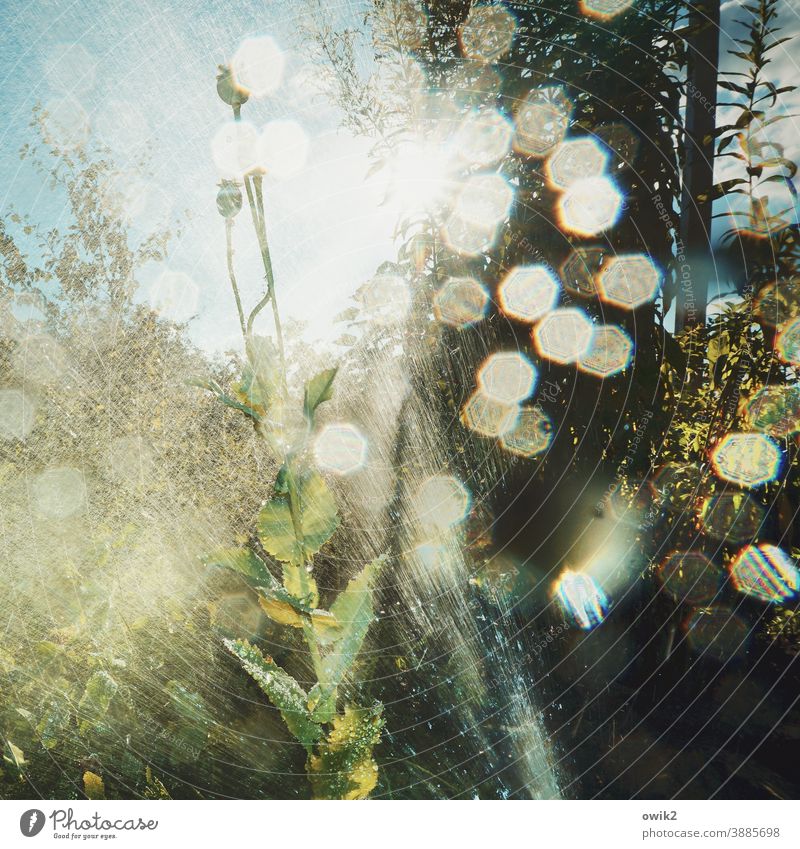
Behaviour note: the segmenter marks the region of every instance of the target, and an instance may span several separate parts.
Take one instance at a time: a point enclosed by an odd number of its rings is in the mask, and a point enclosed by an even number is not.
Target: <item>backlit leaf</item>
[[[333,390],[333,384],[337,371],[336,367],[322,371],[306,383],[304,395],[304,413],[309,421],[313,421],[315,411],[320,404],[332,398]]]
[[[374,617],[373,606],[373,585],[378,572],[385,561],[385,556],[381,556],[370,563],[354,578],[350,581],[346,589],[337,597],[330,610],[342,630],[332,649],[323,659],[321,680],[312,689],[309,695],[309,702],[313,713],[319,714],[330,709],[330,700],[354,662]]]
[[[297,506],[299,515],[293,520],[288,495],[277,495],[263,506],[258,516],[257,525],[260,540],[266,551],[280,561],[298,565],[303,564],[329,540],[338,526],[338,516],[335,500],[323,478],[315,470],[306,473],[297,480]]]

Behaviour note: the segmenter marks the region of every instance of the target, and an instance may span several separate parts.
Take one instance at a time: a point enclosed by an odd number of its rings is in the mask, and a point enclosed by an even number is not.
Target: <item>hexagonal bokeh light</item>
[[[559,222],[563,229],[579,236],[593,236],[611,228],[616,222],[622,202],[622,197],[613,181],[604,175],[576,180],[571,183],[558,200],[557,207]]]
[[[705,605],[710,603],[718,593],[720,588],[722,573],[705,555],[695,552],[673,552],[658,566],[657,575],[664,588],[677,602],[695,605]]]
[[[21,390],[10,388],[0,389],[0,439],[7,440],[25,440],[35,425],[37,404]]]
[[[462,482],[450,475],[434,475],[424,481],[416,492],[416,512],[424,529],[444,530],[464,520],[469,512],[472,497]]]
[[[712,468],[718,477],[744,487],[756,487],[776,479],[781,467],[782,457],[780,448],[770,437],[762,433],[739,433],[733,432],[727,434],[715,447],[711,454]]]
[[[434,311],[438,320],[448,325],[459,328],[463,328],[478,322],[485,316],[490,298],[487,289],[475,279],[467,277],[449,279],[435,294],[433,300]]]
[[[780,327],[787,324],[800,315],[800,277],[795,276],[787,279],[777,279],[763,286],[759,291],[754,303],[754,311],[759,320],[773,327]]]
[[[516,117],[516,130],[513,143],[516,150],[531,157],[546,157],[561,143],[567,131],[572,110],[572,104],[564,93],[563,89],[557,86],[550,86],[531,90],[519,108]]]
[[[314,442],[314,454],[317,464],[322,468],[337,474],[346,475],[354,472],[364,467],[367,451],[367,443],[365,439],[355,426],[348,424],[328,424],[320,432]]]
[[[43,135],[46,141],[53,147],[61,151],[73,150],[85,144],[89,137],[91,129],[89,115],[80,103],[71,96],[67,95],[47,102],[41,114]]]
[[[554,308],[557,301],[559,286],[557,279],[545,265],[530,265],[514,267],[503,280],[498,289],[500,307],[506,315],[523,322],[533,323],[544,316]]]
[[[456,214],[451,214],[442,227],[442,238],[449,247],[458,253],[469,256],[477,256],[491,250],[499,231],[497,224],[483,225],[479,223],[462,218]]]
[[[459,29],[460,42],[464,56],[486,63],[496,62],[507,54],[511,48],[516,28],[516,19],[507,9],[500,5],[477,5],[472,7],[465,21]]]
[[[367,284],[362,293],[361,298],[366,316],[375,324],[386,326],[402,321],[410,308],[412,296],[408,282],[398,275],[388,274],[378,274]]]
[[[524,407],[520,412],[516,423],[513,428],[503,435],[500,440],[500,445],[509,452],[525,458],[530,458],[546,450],[549,446],[553,437],[553,430],[551,422],[547,416],[539,407]]]
[[[765,517],[765,509],[745,492],[725,492],[705,497],[700,505],[699,516],[702,527],[706,534],[716,539],[736,544],[752,541],[757,537]]]
[[[784,325],[779,332],[775,344],[775,350],[782,361],[792,365],[800,365],[800,317]]]
[[[768,385],[762,387],[742,402],[740,412],[749,426],[777,437],[784,437],[800,431],[800,387],[783,385]]]
[[[581,370],[589,374],[604,378],[614,375],[626,369],[631,362],[633,351],[633,343],[623,329],[613,325],[604,325],[595,327],[590,348],[578,358],[578,365]]]
[[[744,594],[770,603],[783,602],[795,596],[800,586],[800,573],[795,562],[779,547],[771,544],[749,545],[738,553],[731,565],[731,579],[736,588]]]
[[[578,180],[602,176],[607,166],[609,156],[607,151],[591,138],[585,137],[562,141],[546,162],[545,170],[552,186],[558,189],[567,189]]]
[[[724,662],[742,654],[746,651],[750,628],[748,623],[727,606],[717,605],[710,607],[702,607],[692,613],[685,623],[687,639],[690,646],[695,652],[706,658]]]
[[[474,432],[485,437],[498,438],[510,432],[516,426],[520,413],[519,404],[500,401],[487,395],[479,388],[468,399],[461,411],[461,418],[464,425]]]
[[[508,214],[512,203],[514,194],[510,185],[498,174],[475,174],[465,180],[454,204],[453,213],[462,220],[474,223],[481,228],[491,228],[502,221]]]
[[[268,176],[279,179],[286,179],[302,171],[307,159],[310,143],[307,133],[297,122],[290,120],[273,120],[265,126],[259,140],[259,155],[260,163]]]
[[[74,515],[85,508],[87,495],[85,479],[81,470],[70,467],[53,466],[47,468],[32,478],[30,486],[31,500],[37,512],[47,518],[61,520]]]
[[[483,106],[488,102],[492,102],[499,96],[502,86],[502,78],[495,67],[481,62],[475,59],[463,59],[457,67],[453,69],[449,85],[449,90],[457,101],[467,103],[475,103]]]
[[[239,179],[245,174],[252,170],[260,168],[261,158],[259,135],[255,127],[251,123],[243,122],[229,122],[220,127],[214,135],[211,142],[211,151],[213,160],[218,171],[223,178],[230,179]]]
[[[570,307],[568,308],[559,308],[549,313],[533,330],[532,338],[538,352],[541,356],[558,363],[565,364],[577,362],[591,347],[594,325],[583,310]]]
[[[585,297],[590,297],[597,294],[596,277],[608,252],[603,247],[595,246],[574,248],[561,266],[560,273],[565,289],[573,294]]]
[[[634,0],[580,0],[579,5],[580,11],[589,17],[604,21],[612,19],[633,6]]]
[[[281,84],[285,62],[284,55],[273,38],[269,36],[245,38],[234,55],[231,64],[232,71],[238,86],[253,97],[262,97],[274,92]]]
[[[592,576],[566,569],[556,583],[556,597],[565,612],[573,618],[580,628],[588,630],[598,625],[604,620],[609,605],[608,598]]]
[[[510,149],[514,126],[495,108],[473,109],[467,114],[456,132],[452,143],[458,156],[467,163],[487,167],[499,162]]]
[[[643,254],[629,254],[610,258],[599,271],[596,281],[598,293],[605,302],[628,309],[633,309],[653,300],[658,292],[661,280],[661,275],[652,260]]]
[[[525,400],[533,391],[537,375],[536,369],[525,356],[517,352],[500,352],[490,355],[484,362],[477,374],[477,383],[483,394],[501,403],[511,405]]]

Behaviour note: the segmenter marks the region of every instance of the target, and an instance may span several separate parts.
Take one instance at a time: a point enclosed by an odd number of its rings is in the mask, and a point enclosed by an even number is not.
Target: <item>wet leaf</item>
[[[316,609],[304,613],[285,601],[262,596],[258,599],[263,612],[276,623],[296,628],[302,628],[305,621],[310,620],[319,641],[324,645],[332,642],[339,638],[342,629],[335,617],[328,611]]]
[[[324,741],[319,744],[318,752],[309,757],[307,769],[316,799],[365,799],[377,784],[378,768],[372,756],[373,749],[379,740],[383,724],[381,704],[377,703],[371,707],[363,709],[347,706],[343,714],[333,718],[333,727]]]
[[[309,574],[304,565],[295,565],[288,563],[283,568],[284,587],[289,594],[295,598],[303,600],[309,607],[314,608],[319,606],[319,595],[316,582],[311,574]],[[301,575],[300,569],[306,571],[305,576]],[[304,581],[306,586],[304,592]]]
[[[239,573],[252,582],[269,586],[273,583],[277,584],[263,560],[252,550],[245,548],[231,548],[227,549],[220,549],[203,558],[203,563],[208,566],[231,569]]]
[[[323,659],[321,680],[312,689],[309,695],[309,702],[313,715],[319,716],[330,710],[330,700],[354,663],[374,616],[373,607],[373,587],[375,579],[386,558],[381,556],[370,563],[352,580],[331,606],[330,611],[339,623],[341,632],[332,649]]]
[[[306,705],[308,696],[296,680],[275,664],[271,657],[265,656],[254,646],[244,640],[225,640],[225,646],[240,662],[242,666],[268,697],[270,701],[279,711],[290,732],[308,749],[318,740],[321,734],[321,728],[311,718]]]

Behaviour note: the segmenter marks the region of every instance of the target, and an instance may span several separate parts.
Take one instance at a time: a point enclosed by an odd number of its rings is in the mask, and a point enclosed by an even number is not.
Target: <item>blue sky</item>
[[[338,131],[339,116],[300,84],[307,65],[297,33],[297,3],[194,0],[152,3],[66,2],[55,0],[21,3],[12,1],[0,5],[0,52],[6,59],[0,95],[0,111],[7,118],[0,129],[0,196],[4,210],[12,203],[38,221],[58,221],[64,210],[16,154],[31,132],[28,127],[32,105],[78,101],[86,112],[92,132],[111,146],[124,174],[129,160],[146,145],[151,148],[151,175],[145,188],[146,205],[138,214],[149,218],[190,210],[191,218],[170,259],[170,268],[189,274],[198,287],[196,317],[191,324],[192,336],[210,350],[237,345],[237,325],[225,269],[224,227],[215,207],[217,174],[209,148],[213,134],[231,115],[215,95],[216,65],[229,60],[244,37],[271,34],[287,55],[282,84],[273,96],[246,104],[244,116],[260,127],[270,120],[292,118],[304,127],[311,140],[308,166],[294,178],[266,184],[268,222],[282,311],[311,322],[311,336],[330,333],[330,316],[392,251],[390,215],[378,212],[376,192],[364,186],[369,144]],[[261,284],[251,229],[242,215],[236,229],[241,286],[246,300],[258,300]],[[325,5],[332,23],[353,25],[357,7]],[[147,297],[148,277],[144,273],[141,297]]]
[[[124,3],[95,0],[38,0],[34,3],[8,0],[0,5],[0,53],[4,58],[0,103],[0,196],[4,210],[11,203],[46,224],[60,219],[63,209],[19,159],[16,152],[29,135],[28,124],[32,105],[78,101],[85,111],[92,132],[111,146],[124,174],[130,158],[146,145],[151,149],[151,173],[145,188],[146,205],[137,214],[149,219],[191,211],[191,218],[170,258],[169,268],[188,274],[197,286],[197,303],[190,308],[192,337],[211,351],[237,346],[237,326],[225,272],[224,229],[213,205],[218,177],[211,156],[211,138],[230,113],[215,95],[214,77],[217,64],[229,60],[243,38],[271,33],[287,55],[282,86],[270,97],[246,105],[244,115],[260,128],[269,120],[291,118],[303,126],[311,140],[307,166],[297,176],[267,184],[268,222],[282,311],[310,322],[309,337],[323,339],[331,335],[331,318],[380,262],[394,255],[391,233],[397,211],[380,205],[381,192],[365,182],[369,143],[339,131],[336,110],[309,95],[302,81],[308,67],[308,46],[297,33],[298,3],[285,0],[230,2],[211,0]],[[246,301],[256,301],[261,285],[254,240],[243,216],[237,226],[240,280]],[[324,4],[329,21],[338,26],[358,23],[363,3]],[[775,80],[797,79],[793,43],[778,50],[771,68]],[[788,156],[800,154],[796,122],[776,124],[775,135],[786,143]],[[780,19],[789,32],[798,32],[798,2],[785,2]],[[736,1],[724,3],[724,31],[736,13]],[[792,95],[783,107],[800,112],[798,98]],[[151,281],[144,273],[140,298],[146,298]],[[723,36],[723,51],[732,44]]]

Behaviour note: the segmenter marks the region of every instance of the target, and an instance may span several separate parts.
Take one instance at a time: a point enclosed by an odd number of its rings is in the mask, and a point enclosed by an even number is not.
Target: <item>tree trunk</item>
[[[687,86],[684,137],[685,159],[681,208],[680,235],[687,264],[679,270],[676,321],[676,332],[690,325],[705,323],[709,278],[713,264],[711,229],[713,175],[719,51],[720,0],[704,0],[689,6],[689,25],[691,34],[687,38]]]

